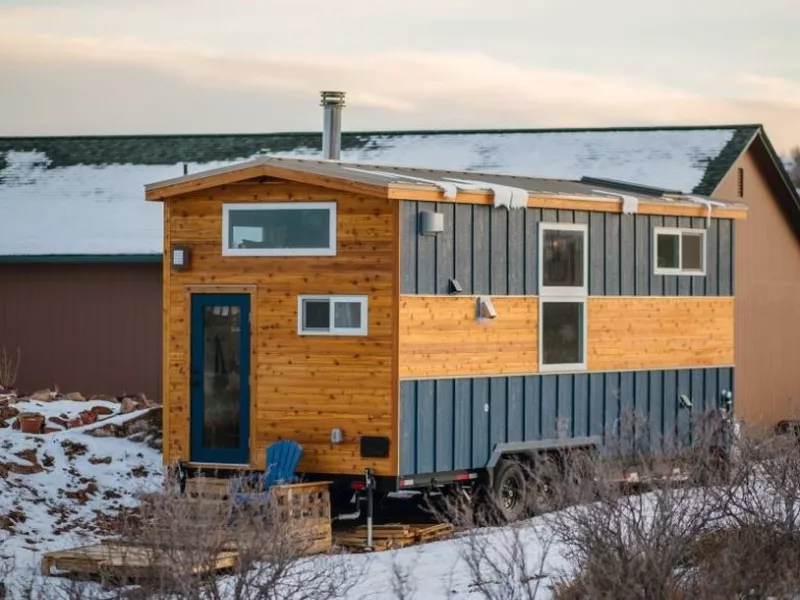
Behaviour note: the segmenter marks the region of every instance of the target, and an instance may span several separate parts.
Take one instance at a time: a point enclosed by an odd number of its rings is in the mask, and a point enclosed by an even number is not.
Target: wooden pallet
[[[436,524],[406,524],[392,523],[373,526],[373,543],[371,549],[380,551],[395,548],[403,548],[418,543],[422,543],[441,539],[453,533],[453,525],[448,523]],[[365,524],[350,530],[334,533],[334,544],[353,549],[362,549],[367,548],[367,528]]]
[[[233,568],[238,561],[238,553],[234,548],[219,552],[214,556],[203,559],[199,556],[193,560],[190,554],[180,550],[174,551],[170,561],[154,547],[114,541],[107,541],[101,543],[67,550],[50,552],[43,555],[41,562],[41,573],[47,577],[51,574],[53,567],[74,576],[98,576],[108,579],[144,579],[158,577],[160,572],[170,570],[176,562],[189,573],[197,574],[222,571]]]

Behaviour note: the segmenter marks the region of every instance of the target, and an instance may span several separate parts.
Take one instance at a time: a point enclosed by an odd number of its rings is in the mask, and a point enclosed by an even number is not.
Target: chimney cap
[[[321,106],[332,105],[337,105],[344,106],[345,102],[345,92],[339,91],[320,91],[321,99]]]

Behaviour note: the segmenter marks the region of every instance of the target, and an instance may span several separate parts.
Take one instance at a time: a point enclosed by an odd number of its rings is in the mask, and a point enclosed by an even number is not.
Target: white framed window
[[[336,239],[337,223],[335,202],[288,202],[284,203],[224,203],[222,209],[222,255],[227,256],[336,256]]]
[[[539,232],[539,363],[540,371],[566,371],[585,370],[587,366],[587,311],[586,302],[588,294],[588,226],[584,224],[540,223]]]
[[[540,297],[539,308],[539,353],[540,371],[564,371],[585,370],[587,366],[586,337],[587,339],[586,298],[577,298],[573,296],[565,297]]]
[[[540,223],[539,238],[539,283],[540,295],[551,294],[563,296],[586,296],[588,288],[588,228],[587,224],[555,223]]]
[[[706,241],[706,231],[701,229],[654,227],[654,273],[658,275],[705,275],[707,250]]]
[[[335,335],[366,336],[368,319],[368,296],[310,295],[300,295],[298,299],[298,335]]]

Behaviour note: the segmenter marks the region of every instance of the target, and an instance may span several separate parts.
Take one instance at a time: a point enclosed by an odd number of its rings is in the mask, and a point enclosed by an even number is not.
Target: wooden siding
[[[220,291],[220,286],[253,286],[251,329],[255,355],[251,367],[252,402],[251,465],[264,468],[266,446],[279,438],[292,438],[304,446],[301,472],[361,474],[370,465],[378,475],[395,475],[397,469],[396,426],[396,395],[392,383],[392,363],[394,355],[393,304],[397,292],[394,235],[397,203],[295,184],[250,183],[220,187],[167,200],[170,241],[191,246],[190,268],[183,272],[171,272],[165,280],[169,287],[168,352],[168,428],[165,432],[169,459],[188,458],[189,426],[189,292],[195,290]],[[221,202],[257,202],[288,200],[337,200],[337,255],[332,257],[223,257],[221,253]],[[297,335],[297,296],[301,294],[368,294],[368,334],[363,337]],[[359,435],[389,436],[393,440],[389,459],[360,459]],[[330,430],[335,427],[343,428],[344,440],[342,444],[330,444]]]
[[[491,297],[499,317],[491,322],[477,323],[475,317],[476,296],[413,296],[403,295],[400,302],[399,377],[403,379],[433,377],[526,374],[538,372],[538,298],[533,296],[521,297]],[[587,341],[588,369],[594,371],[712,366],[729,366],[733,364],[733,300],[729,298],[653,297],[589,297],[587,309]]]
[[[671,227],[706,228],[706,219],[698,218],[638,214],[624,215],[617,213],[532,208],[511,210],[481,205],[403,201],[401,205],[402,240],[401,271],[401,292],[405,294],[447,294],[450,277],[458,280],[466,293],[479,294],[517,295],[538,293],[538,222],[588,223],[589,227],[589,290],[592,295],[627,296],[731,296],[733,292],[733,221],[729,219],[713,219],[707,233],[707,275],[703,277],[654,275],[653,228],[662,226]],[[420,210],[435,210],[444,214],[444,231],[434,236],[421,236],[418,232]]]
[[[402,296],[400,301],[399,330],[399,378],[536,372],[538,363],[537,333],[538,313],[537,297],[493,298],[492,302],[500,316],[492,322],[478,323],[475,318],[476,297]]]
[[[694,423],[719,404],[723,390],[731,389],[733,373],[731,368],[691,369],[555,374],[401,381],[400,470],[402,476],[484,467],[495,444],[598,435],[610,451],[657,451],[665,446],[691,443]],[[680,394],[686,394],[692,401],[691,409],[682,408],[679,401]]]
[[[800,324],[800,245],[779,203],[780,194],[789,195],[775,173],[771,180],[764,175],[774,172],[774,168],[759,139],[737,162],[713,194],[715,198],[743,201],[748,205],[748,220],[736,223],[736,251],[735,358],[737,367],[734,390],[736,415],[757,428],[770,428],[782,419],[800,419],[800,374],[797,367],[797,341]],[[744,173],[744,198],[738,196],[737,171],[740,167]]]
[[[733,300],[729,298],[594,298],[589,298],[587,310],[588,369],[593,371],[680,367],[721,366],[732,366],[734,337]]]

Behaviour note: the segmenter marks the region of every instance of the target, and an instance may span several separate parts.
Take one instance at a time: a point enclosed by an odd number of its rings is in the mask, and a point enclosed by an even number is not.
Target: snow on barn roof
[[[321,145],[321,133],[293,133],[253,135],[197,135],[0,138],[0,256],[87,255],[159,255],[162,251],[162,205],[143,201],[145,184],[181,176],[186,163],[189,173],[221,167],[267,155],[286,157],[319,157]],[[575,180],[587,175],[706,195],[710,195],[759,130],[759,126],[707,127],[483,131],[443,131],[363,133],[343,133],[342,161]]]

